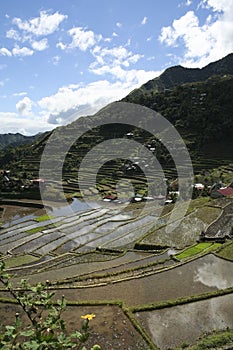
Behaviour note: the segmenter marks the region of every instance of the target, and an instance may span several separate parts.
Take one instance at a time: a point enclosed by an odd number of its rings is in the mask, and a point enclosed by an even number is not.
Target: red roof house
[[[233,188],[231,187],[225,187],[227,188],[222,188],[217,191],[219,193],[224,196],[228,196],[233,195]]]

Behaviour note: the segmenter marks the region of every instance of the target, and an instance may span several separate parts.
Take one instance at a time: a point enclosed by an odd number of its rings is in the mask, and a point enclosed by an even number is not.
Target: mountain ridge
[[[23,144],[28,144],[32,143],[38,139],[43,133],[41,133],[31,136],[26,136],[20,133],[3,133],[5,134],[0,134],[0,150],[2,150],[10,146],[12,147],[16,147]]]
[[[153,90],[159,92],[163,91],[165,89],[169,89],[181,84],[202,81],[206,80],[212,76],[217,75],[233,75],[233,52],[219,60],[210,63],[202,68],[187,68],[180,65],[173,66],[168,68],[159,76],[155,78],[150,80],[144,84],[138,89],[133,90],[129,95],[140,95],[140,93],[144,93]]]
[[[202,69],[196,68],[186,68],[179,66],[172,67],[165,71],[161,76],[166,77],[169,88],[163,88],[159,91],[153,88],[149,89],[141,88],[132,92],[120,101],[112,102],[116,104],[121,101],[133,103],[147,107],[162,114],[167,120],[173,124],[182,137],[191,153],[192,159],[204,158],[220,160],[227,160],[232,159],[233,145],[232,139],[233,121],[232,115],[233,107],[233,53],[220,60],[212,63]],[[104,107],[93,116],[84,116],[65,126],[61,126],[55,129],[59,138],[57,144],[66,142],[64,134],[68,138],[75,128],[86,130],[87,128],[89,119],[95,118],[98,125],[103,126],[95,130],[90,130],[90,134],[83,134],[79,141],[71,148],[76,150],[78,159],[98,143],[116,137],[123,137],[129,132],[134,132],[133,128],[124,124],[125,118],[124,112],[120,117],[120,128],[117,132],[111,122],[111,112],[106,111],[109,116],[109,125],[103,125],[101,124],[101,113],[105,113],[105,109],[111,111],[111,104]],[[2,158],[0,164],[5,167],[9,160],[14,161],[14,167],[21,154],[28,154],[28,159],[29,167],[36,170],[39,165],[39,160],[45,146],[53,132],[53,130],[44,134],[23,152],[19,149],[19,154],[9,154]],[[202,79],[193,83],[193,71],[195,78],[201,71]],[[74,160],[71,155],[69,169],[76,168]],[[176,73],[181,71],[184,75],[188,72],[189,76],[183,77]],[[138,130],[136,132],[147,138],[147,135]],[[178,80],[183,82],[178,84]],[[34,168],[31,164],[36,164]]]

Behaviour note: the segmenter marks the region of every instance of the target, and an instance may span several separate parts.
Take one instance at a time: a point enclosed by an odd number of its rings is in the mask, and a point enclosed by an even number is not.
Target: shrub
[[[89,323],[96,315],[90,314],[82,316],[82,323],[81,330],[68,334],[65,321],[61,317],[66,307],[66,302],[63,296],[61,300],[54,301],[54,293],[49,292],[49,281],[32,286],[25,279],[20,281],[20,288],[15,289],[10,281],[10,275],[5,272],[5,266],[2,261],[0,264],[0,280],[13,297],[19,304],[26,315],[28,320],[28,325],[23,325],[22,321],[18,313],[16,313],[14,323],[0,328],[0,348],[3,350],[15,349],[13,350],[53,350],[74,349],[87,350],[84,344],[89,337]],[[100,345],[94,345],[90,350],[100,350]]]

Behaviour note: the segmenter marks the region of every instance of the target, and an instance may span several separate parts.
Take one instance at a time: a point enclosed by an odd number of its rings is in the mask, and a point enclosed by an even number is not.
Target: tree
[[[55,350],[72,349],[79,350],[87,350],[84,344],[89,337],[89,323],[95,316],[94,314],[82,315],[83,322],[81,330],[68,334],[65,322],[61,316],[66,307],[66,302],[64,297],[60,300],[54,301],[54,293],[49,291],[49,280],[45,284],[39,283],[35,286],[30,285],[24,278],[20,283],[20,288],[15,289],[10,281],[11,276],[6,272],[4,262],[0,262],[0,280],[11,295],[19,304],[26,315],[28,320],[28,325],[23,325],[22,321],[18,313],[16,313],[14,323],[0,328],[0,348],[3,350]],[[101,350],[99,345],[94,345],[90,350]]]

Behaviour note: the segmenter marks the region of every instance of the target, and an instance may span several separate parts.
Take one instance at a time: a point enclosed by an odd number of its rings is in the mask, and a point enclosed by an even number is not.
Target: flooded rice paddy
[[[128,280],[122,282],[114,283],[114,287],[111,283],[103,286],[90,288],[62,289],[62,293],[70,300],[104,300],[122,300],[127,306],[131,306],[154,303],[164,301],[205,293],[218,290],[223,288],[233,287],[233,282],[232,263],[217,257],[212,254],[210,254],[203,257],[177,267],[172,268],[163,272],[155,273],[152,275],[136,279]],[[31,277],[33,282],[38,276]],[[207,280],[205,277],[207,272],[209,276]]]
[[[148,332],[157,346],[163,350],[174,348],[183,344],[193,344],[201,335],[209,333],[216,329],[220,330],[224,330],[228,328],[233,329],[233,319],[232,315],[233,305],[233,294],[227,295],[187,304],[172,307],[161,310],[156,310],[148,312],[138,312],[136,315],[142,325]]]
[[[55,284],[50,287],[55,290],[57,298],[64,294],[67,300],[84,302],[109,301],[121,300],[128,307],[137,307],[225,289],[233,286],[232,262],[220,258],[213,254],[208,254],[186,263],[180,263],[169,257],[178,250],[195,243],[202,230],[204,229],[221,214],[221,207],[204,206],[188,213],[174,232],[168,235],[164,227],[169,219],[169,212],[160,217],[152,205],[139,215],[137,210],[131,209],[125,210],[119,205],[87,207],[86,203],[75,200],[72,206],[59,206],[50,211],[36,208],[6,206],[0,211],[2,226],[0,233],[0,254],[6,254],[6,264],[10,271],[16,273],[14,283],[27,276],[31,283],[48,280]],[[232,295],[228,295],[160,310],[137,312],[136,317],[156,345],[163,350],[177,346],[184,342],[193,343],[202,333],[216,329],[233,328],[231,313],[229,311],[232,307]],[[95,340],[105,349],[118,349],[120,344],[122,349],[149,349],[120,308],[116,306],[93,306],[92,308],[83,307],[69,307],[65,316],[71,330],[76,324],[76,316],[79,320],[81,313],[96,313],[97,317],[93,324]],[[171,249],[163,251],[143,252],[132,250],[139,240],[143,243],[167,246]],[[16,306],[0,304],[0,313],[5,313],[7,308],[12,311]],[[49,213],[52,218],[46,217],[42,220],[35,220]],[[3,314],[6,322],[10,316]],[[184,324],[190,324],[188,331]],[[0,296],[4,296],[6,292],[1,292]]]

